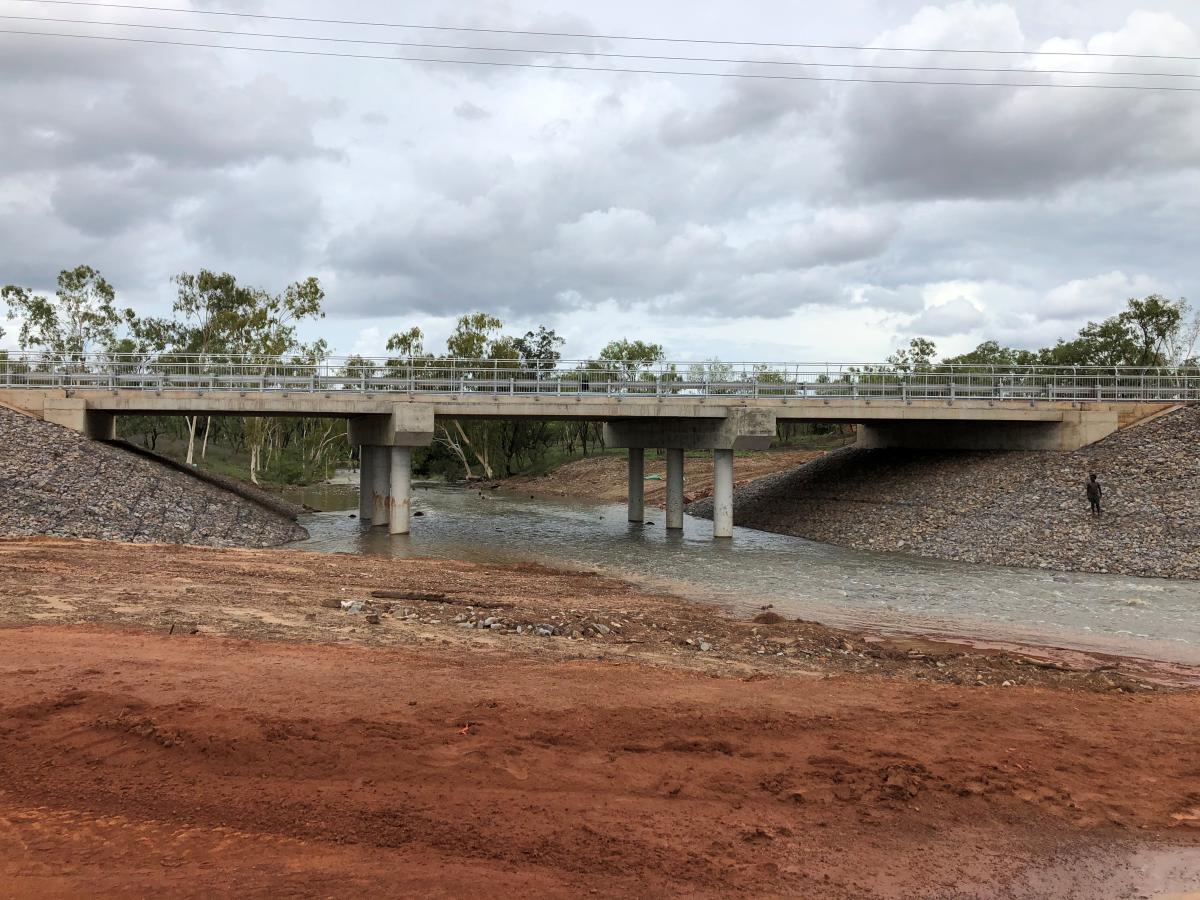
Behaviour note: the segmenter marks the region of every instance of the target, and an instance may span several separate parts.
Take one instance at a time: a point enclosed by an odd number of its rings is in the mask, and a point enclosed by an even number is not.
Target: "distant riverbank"
[[[621,454],[596,456],[570,461],[540,476],[519,476],[488,483],[487,488],[541,498],[567,498],[605,503],[626,502],[628,489],[627,456]],[[742,485],[765,476],[789,470],[823,456],[825,452],[817,450],[784,448],[769,451],[739,455],[735,460],[735,482]],[[685,500],[691,502],[710,496],[713,488],[713,459],[711,453],[693,453],[685,457]],[[645,502],[652,507],[665,507],[666,469],[665,458],[648,451],[645,462],[646,483]]]

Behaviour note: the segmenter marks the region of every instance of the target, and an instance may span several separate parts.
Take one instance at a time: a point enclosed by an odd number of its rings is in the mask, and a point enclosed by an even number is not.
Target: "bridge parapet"
[[[965,366],[937,364],[912,372],[883,363],[853,364],[837,363],[670,361],[648,364],[600,360],[563,360],[547,365],[541,361],[408,358],[400,359],[325,358],[319,361],[246,355],[146,354],[60,354],[0,353],[0,388],[99,390],[326,393],[445,395],[470,393],[567,397],[599,394],[624,397],[695,398],[912,399],[1093,402],[1200,401],[1200,367]]]

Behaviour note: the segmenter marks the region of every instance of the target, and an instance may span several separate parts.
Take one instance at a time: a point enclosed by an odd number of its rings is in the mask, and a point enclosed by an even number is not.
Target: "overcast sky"
[[[916,333],[934,338],[944,353],[963,351],[990,337],[1025,348],[1040,346],[1118,308],[1129,295],[1194,293],[1200,263],[1200,93],[843,84],[511,69],[309,57],[0,35],[0,281],[51,289],[58,270],[87,262],[106,274],[124,302],[144,312],[166,312],[173,295],[171,275],[205,266],[275,290],[310,274],[319,275],[328,291],[328,318],[304,336],[325,336],[337,352],[382,353],[387,334],[417,324],[439,350],[456,315],[480,309],[501,316],[515,333],[546,323],[567,338],[567,356],[589,355],[613,337],[658,341],[673,358],[870,361]],[[402,4],[380,0],[193,0],[190,8],[532,30],[878,46],[1082,50],[1200,57],[1200,5],[1193,0],[1022,0],[925,4],[903,0],[657,2],[554,0]],[[1200,63],[1111,59],[773,51],[733,47],[557,40],[309,25],[48,6],[0,0],[0,13],[357,38],[724,57],[1200,73]],[[125,28],[0,21],[0,28],[134,34]],[[383,54],[432,52],[326,44],[323,49]],[[209,42],[238,39],[143,31],[138,36]],[[552,57],[534,52],[474,57],[546,63]],[[262,37],[255,46],[298,46]],[[1200,87],[1200,78],[1160,81]],[[639,68],[698,65],[641,62]]]

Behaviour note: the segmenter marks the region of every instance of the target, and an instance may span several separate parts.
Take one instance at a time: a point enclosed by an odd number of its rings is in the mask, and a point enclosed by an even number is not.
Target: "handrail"
[[[0,352],[0,388],[243,392],[257,391],[437,394],[454,393],[708,397],[746,396],[819,398],[987,400],[1159,401],[1200,402],[1200,367],[1130,367],[941,365],[911,371],[884,364],[688,361],[645,363],[603,360],[525,361],[510,359],[396,358],[328,357],[316,361],[288,357],[223,354],[160,353],[152,354]]]

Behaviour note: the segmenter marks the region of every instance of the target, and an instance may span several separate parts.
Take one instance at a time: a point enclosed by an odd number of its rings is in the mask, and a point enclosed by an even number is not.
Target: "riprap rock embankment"
[[[998,452],[932,452],[844,449],[792,470],[755,481],[735,494],[735,524],[866,550],[900,552],[952,560],[1025,567],[1200,579],[1200,407],[1189,407],[1119,432],[1100,442],[1071,453]],[[1088,472],[1097,472],[1105,490],[1103,517],[1092,519],[1083,486]],[[711,517],[711,501],[699,501],[689,508],[690,514]]]
[[[132,542],[264,547],[306,538],[306,531],[289,517],[236,494],[149,459],[106,444],[92,441],[77,433],[0,407],[0,537],[44,535]]]

